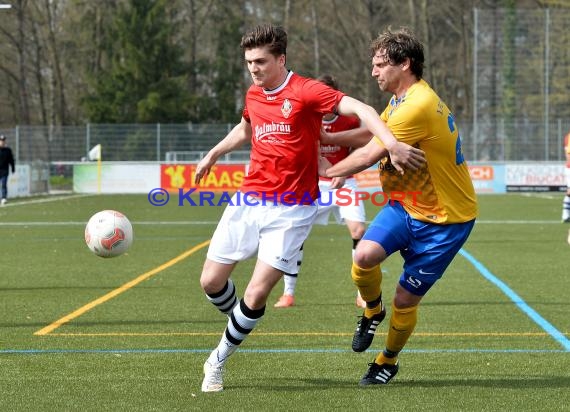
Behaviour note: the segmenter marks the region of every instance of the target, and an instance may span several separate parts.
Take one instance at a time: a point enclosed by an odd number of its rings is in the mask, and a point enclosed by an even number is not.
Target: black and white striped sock
[[[229,315],[238,302],[235,285],[230,278],[222,290],[216,293],[212,294],[206,294],[207,299],[221,312],[227,315]]]
[[[243,341],[255,327],[258,321],[263,317],[265,310],[265,305],[262,309],[255,310],[249,309],[242,298],[237,306],[236,305],[231,314],[224,334],[217,347],[211,354],[208,360],[211,364],[216,364],[224,363],[230,355],[234,353]]]

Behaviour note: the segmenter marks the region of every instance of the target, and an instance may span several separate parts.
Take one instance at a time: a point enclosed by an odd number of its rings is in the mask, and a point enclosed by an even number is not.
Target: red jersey
[[[318,81],[289,72],[283,84],[276,89],[268,90],[252,85],[246,94],[243,118],[252,125],[252,146],[249,170],[240,190],[244,193],[251,192],[266,194],[268,199],[278,196],[278,201],[284,198],[289,202],[307,204],[317,199],[319,195],[318,182],[318,153],[321,122],[324,114],[335,112],[338,104],[345,94],[329,87]]]
[[[360,122],[359,118],[352,116],[346,116],[338,115],[330,120],[322,120],[322,125],[325,131],[331,133],[354,129],[360,127]],[[348,156],[352,148],[328,144],[320,144],[320,154],[328,160],[334,165]],[[321,177],[319,179],[328,181],[332,180],[331,178]],[[353,176],[347,176],[348,179]]]

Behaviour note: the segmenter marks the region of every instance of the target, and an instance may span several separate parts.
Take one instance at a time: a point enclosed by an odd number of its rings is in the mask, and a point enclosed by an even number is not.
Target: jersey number
[[[455,152],[455,161],[456,165],[460,165],[460,164],[464,163],[464,158],[462,150],[461,139],[461,137],[458,132],[458,136],[456,141]],[[448,126],[451,132],[453,133],[456,129],[454,118],[451,112],[448,116]]]

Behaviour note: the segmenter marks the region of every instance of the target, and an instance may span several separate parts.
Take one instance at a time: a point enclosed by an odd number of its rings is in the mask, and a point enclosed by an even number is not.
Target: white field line
[[[22,198],[18,198],[18,200],[14,200],[8,199],[8,201],[2,208],[16,207],[29,205],[34,204],[38,204],[51,202],[72,199],[84,197],[95,196],[91,194],[76,194],[74,195],[56,196],[52,196],[38,199],[22,200]]]
[[[56,225],[63,226],[85,225],[87,221],[46,221],[24,222],[4,222],[0,221],[0,226],[52,226]],[[538,225],[563,224],[557,220],[477,220],[475,224],[511,224],[515,225],[520,224],[534,224]],[[214,225],[218,224],[218,221],[131,221],[135,225],[210,225]]]

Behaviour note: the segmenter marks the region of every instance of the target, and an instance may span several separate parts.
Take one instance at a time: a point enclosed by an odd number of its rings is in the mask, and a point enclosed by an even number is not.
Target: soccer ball
[[[103,210],[93,215],[89,220],[85,229],[85,241],[90,250],[98,256],[106,258],[118,256],[126,252],[131,245],[133,240],[133,232],[131,223],[126,216],[119,212],[112,210]]]

